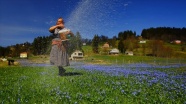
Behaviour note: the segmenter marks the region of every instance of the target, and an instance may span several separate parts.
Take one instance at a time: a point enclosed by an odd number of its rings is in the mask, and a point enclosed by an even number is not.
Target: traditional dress
[[[55,37],[52,41],[52,46],[50,54],[50,62],[53,66],[54,65],[58,66],[59,70],[59,75],[60,75],[64,74],[65,70],[63,67],[65,66],[69,66],[70,65],[69,61],[68,52],[67,54],[68,45],[68,41],[62,41],[60,38],[60,34],[58,32],[62,29],[58,29],[56,28],[53,33],[53,34]]]

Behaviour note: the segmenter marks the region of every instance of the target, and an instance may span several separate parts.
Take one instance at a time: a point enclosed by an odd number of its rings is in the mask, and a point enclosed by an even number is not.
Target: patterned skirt
[[[50,62],[52,65],[61,66],[68,66],[70,65],[69,61],[68,52],[67,54],[68,45],[68,41],[61,41],[60,39],[56,38],[52,40],[52,46],[50,54]]]

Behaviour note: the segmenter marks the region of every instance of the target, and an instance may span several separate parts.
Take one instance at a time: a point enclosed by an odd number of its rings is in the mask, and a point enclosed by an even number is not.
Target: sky
[[[118,33],[123,31],[130,30],[137,33],[137,35],[141,35],[142,30],[153,27],[172,27],[181,28],[186,27],[186,0],[0,0],[0,46],[6,47],[9,46],[19,44],[26,42],[32,43],[34,39],[40,36],[48,36],[52,34],[47,30],[54,25],[59,17],[63,18],[65,22],[65,27],[68,28],[75,34],[79,31],[82,38],[92,39],[95,34],[107,36],[111,38],[118,35]]]

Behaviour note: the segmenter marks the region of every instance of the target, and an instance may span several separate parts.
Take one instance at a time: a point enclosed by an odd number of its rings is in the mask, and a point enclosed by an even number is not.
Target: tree
[[[40,55],[41,53],[41,47],[40,49],[41,45],[41,39],[42,38],[38,37],[36,38],[35,38],[32,44],[33,46],[33,54],[36,55]]]
[[[104,44],[106,42],[108,42],[108,37],[103,35],[99,36],[99,43]]]
[[[152,27],[147,29],[143,29],[141,35],[144,39],[155,40],[162,40],[166,42],[169,42],[175,40],[180,40],[184,42],[185,40],[186,42],[186,35],[185,37],[186,32],[186,28],[178,28],[172,27],[174,28],[168,27],[162,27],[152,28]]]
[[[5,57],[6,56],[5,49],[7,48],[0,46],[0,56]]]
[[[82,50],[82,38],[79,32],[77,32],[76,35],[76,40],[77,44],[76,42],[77,46],[76,49],[78,50]]]
[[[113,38],[108,40],[109,44],[110,42],[111,47],[116,48],[118,47],[117,42],[117,37],[115,36],[113,36]]]
[[[127,50],[125,50],[123,40],[119,40],[118,47],[119,51],[122,53],[123,53]]]
[[[99,53],[99,49],[98,51],[99,47],[99,36],[97,35],[95,35],[92,41],[92,49],[94,53]]]
[[[82,40],[81,36],[79,32],[77,32],[76,35],[75,35],[72,37],[70,39],[68,51],[68,54],[71,54],[76,50],[84,51],[82,49]]]
[[[137,48],[137,47],[136,32],[133,32],[129,30],[123,32],[120,32],[118,35],[119,41],[118,45],[118,49],[119,49],[121,53],[124,53],[127,49],[132,51],[133,49]]]
[[[46,36],[48,37],[42,36],[44,37],[39,37],[35,38],[32,44],[33,50],[33,54],[35,55],[39,55],[48,54],[50,51],[51,47],[51,43],[52,39],[51,36]]]
[[[152,51],[152,55],[154,56],[161,57],[171,57],[172,56],[174,52],[173,49],[167,46],[165,46],[163,41],[159,40],[154,40],[150,42],[149,45]]]
[[[92,39],[82,39],[82,42],[85,43],[87,44],[85,45],[91,45],[92,41]]]

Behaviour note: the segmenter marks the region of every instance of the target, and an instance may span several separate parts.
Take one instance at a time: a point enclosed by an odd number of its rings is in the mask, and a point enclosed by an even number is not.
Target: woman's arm
[[[56,25],[49,28],[49,31],[52,32],[57,28],[64,28],[64,24],[58,24],[60,25]]]

